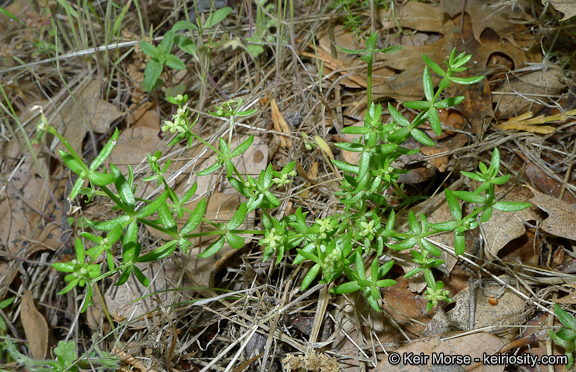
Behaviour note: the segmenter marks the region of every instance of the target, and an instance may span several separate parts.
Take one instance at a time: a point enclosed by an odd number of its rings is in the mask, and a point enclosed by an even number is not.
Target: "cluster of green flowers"
[[[179,105],[176,113],[172,117],[172,121],[165,121],[163,126],[161,128],[163,132],[171,131],[169,133],[176,133],[174,132],[185,133],[188,128],[188,105],[186,102],[187,98],[181,95],[177,95],[174,99],[175,103]],[[183,106],[182,107],[182,103],[185,103]]]

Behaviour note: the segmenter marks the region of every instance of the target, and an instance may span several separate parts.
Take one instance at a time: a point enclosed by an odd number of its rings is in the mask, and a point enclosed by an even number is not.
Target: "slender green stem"
[[[369,109],[372,103],[372,65],[373,63],[372,58],[368,61],[367,78],[367,101],[368,107]]]

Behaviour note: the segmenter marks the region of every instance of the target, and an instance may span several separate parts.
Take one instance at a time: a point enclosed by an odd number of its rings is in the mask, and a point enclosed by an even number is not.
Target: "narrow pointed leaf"
[[[226,235],[226,239],[228,243],[231,246],[235,249],[239,249],[243,247],[245,242],[244,238],[234,233],[230,232],[229,231]]]
[[[215,254],[221,250],[225,242],[225,237],[226,236],[222,235],[204,251],[202,253],[198,254],[198,257],[202,258],[206,258],[211,256]]]
[[[446,74],[439,65],[435,63],[435,62],[425,55],[423,53],[422,57],[423,59],[430,69],[436,73],[441,76],[446,76]]]
[[[425,145],[430,146],[434,146],[435,144],[436,143],[423,132],[418,129],[415,128],[410,130],[411,135],[419,142]]]
[[[231,156],[231,158],[238,156],[245,152],[252,144],[254,140],[254,135],[251,135],[249,138],[232,151]]]
[[[119,137],[119,132],[117,128],[116,128],[112,136],[103,148],[95,159],[90,166],[90,170],[93,171],[97,170],[100,165],[102,164],[112,151]]]
[[[189,234],[198,227],[202,220],[206,211],[207,203],[206,199],[202,199],[199,203],[195,209],[191,214],[188,220],[181,230],[179,234],[183,236]]]
[[[168,196],[168,192],[164,192],[159,196],[151,203],[143,207],[136,212],[136,217],[141,218],[147,217],[151,215],[156,212],[161,205],[165,204]]]
[[[247,211],[246,203],[242,202],[244,203],[241,203],[234,215],[230,220],[227,225],[228,229],[233,230],[237,229],[244,221],[246,217]]]
[[[304,277],[301,288],[303,290],[307,289],[308,287],[316,277],[318,274],[320,270],[320,266],[319,264],[315,264],[309,271],[305,277]]]
[[[177,240],[173,240],[158,248],[143,255],[138,258],[136,262],[144,262],[157,261],[167,257],[174,251],[177,245],[178,241]]]
[[[423,84],[425,96],[428,101],[433,104],[434,96],[434,91],[433,82],[429,72],[428,67],[424,67],[423,78]]]
[[[146,287],[149,287],[150,284],[149,280],[137,266],[133,266],[132,268],[135,275],[139,282]]]
[[[177,227],[176,221],[175,220],[171,212],[166,204],[161,204],[158,208],[158,214],[161,222],[163,226],[167,229],[171,231],[176,231]]]

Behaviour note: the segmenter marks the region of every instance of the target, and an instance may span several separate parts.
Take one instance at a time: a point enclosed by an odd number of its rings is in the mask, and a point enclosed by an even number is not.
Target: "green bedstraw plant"
[[[98,348],[98,343],[94,344],[94,351],[83,355],[79,360],[74,341],[66,342],[61,340],[53,351],[56,356],[56,360],[34,360],[20,353],[13,343],[7,338],[5,344],[9,353],[13,359],[19,363],[24,364],[28,370],[35,372],[77,372],[88,369],[100,372],[110,371],[114,371],[120,368],[118,357],[102,351]]]
[[[202,236],[218,237],[199,256],[208,257],[218,252],[227,241],[234,249],[244,246],[243,233],[262,234],[263,257],[266,261],[274,256],[277,264],[289,255],[294,264],[311,264],[308,272],[302,279],[302,289],[306,289],[320,275],[320,283],[335,283],[331,293],[340,294],[362,290],[375,310],[380,311],[380,288],[394,285],[395,281],[385,277],[394,264],[392,251],[410,250],[417,267],[404,275],[409,277],[423,272],[428,287],[425,294],[429,311],[441,301],[450,301],[449,292],[443,289],[444,284],[434,278],[432,269],[442,264],[440,249],[428,241],[428,237],[441,232],[453,231],[455,235],[455,255],[462,255],[465,250],[465,232],[488,220],[493,210],[516,211],[527,208],[530,204],[497,201],[494,186],[506,183],[510,175],[499,175],[500,157],[498,150],[494,149],[489,167],[481,163],[477,173],[461,172],[465,176],[481,183],[475,191],[444,191],[453,219],[439,223],[430,223],[424,214],[408,213],[409,231],[395,229],[396,215],[386,196],[389,188],[401,190],[398,179],[405,170],[394,168],[393,163],[401,156],[419,152],[401,146],[410,136],[428,147],[436,143],[419,127],[427,121],[437,135],[442,129],[437,111],[459,104],[465,97],[443,97],[443,92],[451,83],[474,84],[484,77],[457,78],[455,74],[464,71],[470,56],[452,51],[444,69],[426,56],[423,77],[425,101],[405,102],[406,107],[420,111],[411,121],[389,103],[387,109],[393,120],[382,123],[383,106],[371,102],[371,74],[374,54],[398,51],[397,47],[377,49],[375,33],[367,39],[365,48],[359,51],[342,49],[348,53],[361,53],[368,66],[368,104],[363,127],[345,127],[344,133],[361,135],[361,139],[350,143],[336,143],[339,149],[361,153],[359,164],[350,164],[340,160],[333,160],[333,164],[345,173],[337,196],[340,202],[337,214],[311,221],[301,208],[281,219],[274,218],[274,211],[281,203],[271,188],[283,189],[295,175],[295,162],[291,162],[277,172],[271,164],[256,178],[241,173],[231,161],[248,149],[254,140],[253,136],[232,150],[232,133],[239,118],[251,115],[256,110],[245,110],[241,99],[226,101],[210,114],[215,117],[227,118],[229,126],[216,148],[195,134],[186,96],[168,97],[169,102],[178,106],[176,114],[161,127],[163,131],[177,134],[170,146],[185,140],[189,146],[198,140],[216,154],[217,162],[196,175],[221,172],[244,199],[228,223],[214,223],[204,217],[207,201],[202,198],[194,210],[186,209],[185,204],[192,199],[196,189],[196,183],[180,198],[170,186],[164,177],[170,161],[163,165],[159,163],[161,151],[147,157],[153,175],[143,180],[163,187],[163,192],[152,200],[137,199],[134,195],[134,176],[130,166],[126,176],[112,163],[108,169],[101,167],[118,138],[117,130],[89,167],[61,135],[42,118],[38,135],[47,131],[60,139],[69,152],[60,151],[61,159],[78,177],[69,198],[82,194],[90,198],[97,196],[110,198],[121,212],[119,216],[103,222],[85,221],[97,234],[83,232],[79,235],[95,245],[86,251],[80,237],[76,242],[76,261],[53,264],[55,268],[66,273],[65,280],[69,283],[60,294],[83,284],[87,287],[84,309],[90,302],[93,284],[104,277],[118,273],[117,285],[124,283],[132,273],[145,286],[150,282],[135,263],[164,259],[177,249],[187,253],[192,244],[189,240]],[[170,238],[166,243],[143,254],[137,231],[142,224],[154,228]],[[260,209],[264,230],[240,230],[241,225],[248,213]],[[114,245],[122,246],[122,263],[116,267],[113,259]],[[96,261],[102,253],[106,256],[108,271],[102,275]],[[464,215],[459,199],[476,205],[469,215]],[[442,77],[438,88],[434,87],[430,70]],[[202,223],[212,226],[211,231],[193,232]],[[184,219],[185,212],[189,215],[180,228],[176,221]]]
[[[549,335],[553,342],[565,349],[565,354],[568,360],[568,364],[564,368],[569,369],[572,365],[574,361],[574,352],[576,349],[576,323],[573,316],[561,308],[559,304],[556,303],[553,310],[563,326],[556,332],[550,330]]]

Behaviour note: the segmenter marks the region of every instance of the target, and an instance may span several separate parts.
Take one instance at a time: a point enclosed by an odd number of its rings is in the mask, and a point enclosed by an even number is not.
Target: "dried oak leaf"
[[[576,231],[574,227],[576,224],[576,204],[570,204],[562,200],[554,198],[542,193],[531,187],[528,186],[535,196],[529,200],[550,215],[540,224],[540,228],[550,234],[569,239],[576,240]]]
[[[108,131],[111,123],[122,115],[122,112],[114,105],[100,98],[100,95],[102,83],[97,80],[93,80],[81,87],[72,99],[65,103],[58,118],[61,120],[60,124],[53,123],[76,151],[81,152],[82,141],[88,132],[104,133]],[[58,144],[58,149],[66,150],[62,144]]]
[[[576,3],[572,0],[542,0],[542,5],[546,5],[547,2],[551,4],[555,9],[565,14],[561,21],[564,21],[575,16],[576,16]]]

